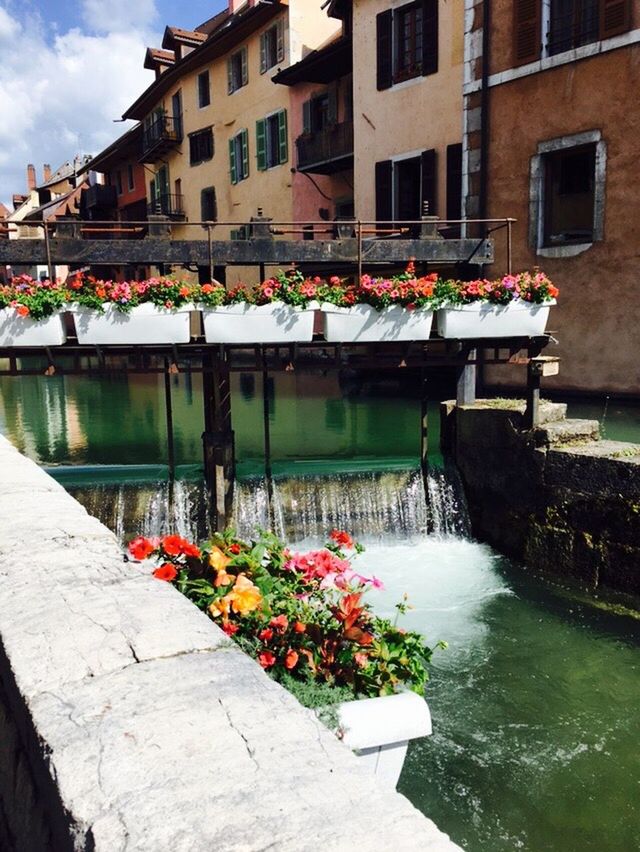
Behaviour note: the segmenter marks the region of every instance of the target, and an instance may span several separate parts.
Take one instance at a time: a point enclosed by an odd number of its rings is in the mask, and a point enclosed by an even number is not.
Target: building
[[[300,61],[305,54],[332,39],[341,29],[340,21],[327,17],[316,0],[295,0],[264,3],[253,0],[240,4],[231,0],[229,8],[191,32],[167,26],[161,49],[148,49],[144,64],[155,72],[155,79],[123,116],[142,122],[142,161],[147,165],[148,212],[170,218],[174,238],[201,238],[203,232],[186,224],[217,220],[222,224],[214,230],[217,238],[243,238],[244,232],[228,223],[246,222],[262,208],[266,215],[279,222],[293,221],[293,135],[288,88],[274,85],[271,78],[278,70]]]
[[[466,0],[465,22],[464,139],[464,206],[468,216],[515,216],[513,239],[513,268],[542,267],[559,286],[562,294],[550,322],[560,344],[552,353],[564,356],[559,377],[545,380],[545,387],[581,392],[640,394],[640,371],[636,363],[640,302],[635,296],[640,237],[637,228],[640,204],[635,185],[638,172],[636,140],[640,131],[640,112],[635,101],[640,77],[640,8],[630,0]],[[485,380],[495,386],[511,381],[514,372],[486,369]],[[495,273],[503,273],[506,267],[504,244],[497,240]]]

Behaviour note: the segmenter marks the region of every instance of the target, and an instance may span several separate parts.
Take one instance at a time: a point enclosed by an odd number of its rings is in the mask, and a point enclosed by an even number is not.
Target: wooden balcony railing
[[[323,174],[329,174],[349,168],[353,162],[353,122],[350,121],[332,125],[310,134],[301,135],[296,141],[298,160],[297,166],[299,171]]]

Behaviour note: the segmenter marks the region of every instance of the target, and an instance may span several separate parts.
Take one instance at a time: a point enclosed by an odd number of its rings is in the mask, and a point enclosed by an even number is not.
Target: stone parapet
[[[0,848],[25,852],[146,850],[180,852],[239,850],[410,850],[452,852],[458,848],[400,794],[384,789],[343,745],[175,589],[150,577],[139,566],[125,563],[114,535],[93,518],[54,481],[0,437]]]

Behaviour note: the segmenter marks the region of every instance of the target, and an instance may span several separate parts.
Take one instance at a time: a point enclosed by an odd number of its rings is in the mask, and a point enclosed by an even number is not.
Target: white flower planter
[[[430,735],[432,731],[430,711],[425,700],[412,691],[394,695],[353,701],[339,705],[338,714],[343,742],[351,748],[360,759],[362,765],[366,766],[383,782],[394,788],[398,782],[410,740]]]
[[[347,308],[325,303],[321,306],[324,317],[324,337],[329,342],[365,342],[423,340],[430,337],[433,315],[432,309],[418,308],[411,311],[399,305],[390,306],[379,311],[370,305],[360,304]]]
[[[28,317],[21,317],[14,308],[8,308],[0,309],[0,347],[43,346],[51,346],[62,345],[66,340],[63,312],[57,312],[44,319],[36,321]]]
[[[205,338],[208,343],[233,343],[250,344],[304,342],[311,342],[313,335],[314,316],[317,304],[312,302],[305,308],[294,307],[279,301],[259,306],[243,302],[214,308],[201,306],[203,315]]]
[[[114,305],[105,304],[104,313],[79,306],[73,308],[77,336],[79,344],[171,344],[188,343],[190,339],[190,314],[194,309],[192,305],[186,305],[176,309],[160,308],[150,303],[144,303],[133,308],[127,313],[120,312]]]
[[[555,304],[555,299],[541,304],[534,304],[519,300],[515,300],[506,305],[498,305],[480,301],[462,305],[452,306],[438,310],[437,315],[438,331],[441,337],[458,339],[487,337],[492,338],[498,337],[537,336],[544,334],[551,306]]]

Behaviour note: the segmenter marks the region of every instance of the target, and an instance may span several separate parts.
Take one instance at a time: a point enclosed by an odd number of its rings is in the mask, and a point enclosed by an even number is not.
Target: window
[[[247,46],[231,55],[227,61],[228,83],[228,93],[230,94],[247,84],[248,80]]]
[[[381,90],[389,88],[394,84],[416,77],[429,75],[438,72],[438,0],[419,0],[393,10],[388,10],[377,15],[377,88]]]
[[[284,60],[284,20],[282,17],[276,24],[261,34],[260,41],[260,73],[262,74]]]
[[[437,179],[436,164],[436,153],[434,149],[430,149],[417,156],[377,162],[375,168],[376,218],[378,222],[417,220],[421,218],[426,204],[431,215],[437,215],[436,196]]]
[[[570,257],[588,249],[593,242],[604,239],[604,218],[606,163],[606,144],[599,130],[593,130],[538,143],[536,155],[531,158],[529,244],[539,255],[547,257]]]
[[[210,105],[211,100],[210,97],[210,80],[209,71],[205,70],[199,74],[197,78],[198,98],[198,105],[200,109]]]
[[[593,240],[595,186],[595,162],[596,148],[594,144],[547,153],[544,157],[544,246],[551,246],[570,243],[587,243]]]
[[[337,93],[335,85],[325,92],[314,96],[303,104],[303,133],[308,134],[318,133],[336,123],[337,119]]]
[[[210,187],[201,190],[201,219],[203,222],[208,221],[215,221],[217,218],[217,207],[215,189],[216,188]]]
[[[190,158],[190,165],[193,166],[212,159],[214,152],[214,147],[213,132],[212,127],[189,134]]]
[[[258,120],[256,124],[257,158],[257,168],[262,171],[287,162],[288,156],[287,121],[286,110],[281,110],[264,119]]]
[[[248,132],[246,129],[241,131],[229,140],[230,171],[231,183],[236,184],[249,176],[248,136]]]
[[[132,192],[135,188],[135,182],[134,169],[132,164],[129,164],[127,168],[128,178],[128,190]]]
[[[116,185],[117,195],[123,195],[123,182],[122,173],[119,169],[116,173]]]
[[[514,64],[521,65],[541,59],[543,46],[546,42],[546,54],[551,56],[627,32],[631,27],[631,0],[514,0],[513,50]],[[548,16],[548,22],[543,21],[543,9]]]

